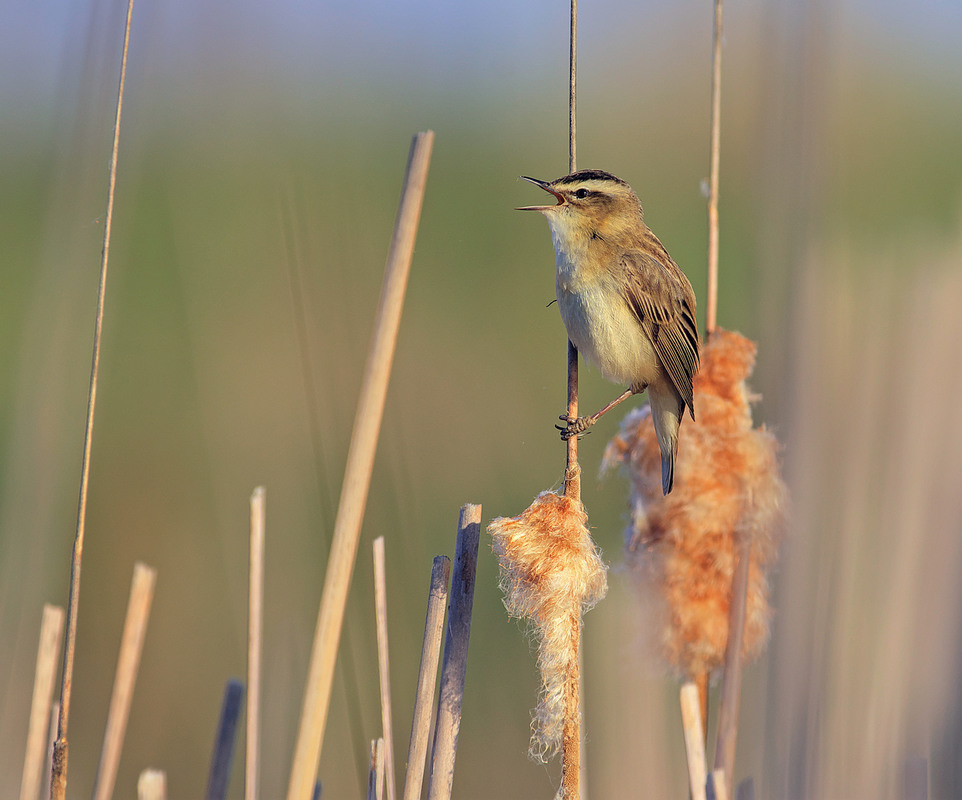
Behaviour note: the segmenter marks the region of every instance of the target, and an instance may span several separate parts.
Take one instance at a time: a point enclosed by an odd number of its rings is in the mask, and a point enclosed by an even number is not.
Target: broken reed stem
[[[706,800],[707,765],[706,767],[704,728],[701,713],[698,687],[693,682],[687,682],[681,687],[680,700],[689,776],[691,800]]]
[[[146,769],[139,774],[137,788],[138,800],[166,800],[166,773],[160,770]]]
[[[390,682],[390,669],[388,640],[386,578],[384,536],[374,539],[373,546],[375,604],[381,709],[382,729],[384,752],[384,770],[386,778],[387,800],[395,800],[396,790],[394,775],[393,730]]]
[[[744,533],[736,535],[735,569],[733,575],[729,617],[729,632],[726,647],[723,689],[719,714],[714,767],[724,770],[726,778],[726,794],[731,795],[737,733],[742,670],[742,646],[744,634],[751,549],[751,537]]]
[[[371,741],[370,761],[368,785],[367,800],[382,800],[385,777],[385,743],[383,737]]]
[[[231,771],[239,717],[244,694],[244,685],[236,680],[229,680],[225,687],[220,715],[216,733],[205,796],[205,800],[225,800]]]
[[[96,800],[108,800],[112,797],[145,637],[156,581],[156,570],[139,562],[135,565],[111,700],[108,713],[103,745],[92,796]]]
[[[461,508],[458,529],[452,581],[450,589],[450,605],[440,681],[432,765],[428,789],[428,800],[449,800],[452,791],[456,752],[463,700],[480,534],[481,506],[468,504]]]
[[[708,214],[709,233],[706,320],[706,329],[709,336],[716,329],[717,307],[719,240],[718,198],[719,192],[720,136],[721,64],[722,28],[722,0],[715,0],[714,5],[713,50],[711,81],[710,138],[710,156]]]
[[[109,173],[102,253],[88,394],[88,404],[84,435],[76,528],[72,555],[68,601],[66,613],[66,637],[64,649],[58,730],[53,759],[53,773],[51,781],[51,800],[64,800],[66,791],[68,752],[68,726],[76,642],[77,621],[90,461],[99,367],[112,217],[114,204],[120,129],[132,13],[133,0],[128,1]]]
[[[701,719],[702,719],[706,750],[707,751],[708,730],[709,716],[709,674],[706,670],[692,678],[698,690]]]
[[[64,621],[64,612],[62,608],[47,604],[43,609],[25,755],[20,792],[20,800],[38,800],[49,743],[48,728],[50,720],[52,698]]]
[[[728,800],[729,796],[729,792],[725,776],[726,772],[722,769],[714,769],[709,777],[708,796],[708,800]]]
[[[50,717],[48,729],[48,737],[44,772],[40,795],[43,800],[52,797],[51,789],[52,783],[53,761],[55,746],[57,735],[57,724],[59,717],[59,710],[60,706],[59,702],[54,702],[51,707],[50,712]]]
[[[245,800],[255,800],[258,796],[259,761],[260,699],[263,614],[265,529],[266,525],[266,500],[264,486],[256,487],[250,498],[249,593],[247,688],[245,782]]]
[[[315,632],[304,700],[287,796],[288,800],[305,800],[311,796],[320,759],[338,647],[371,476],[404,297],[424,194],[434,135],[432,131],[417,133],[412,142],[406,175],[387,262],[379,306],[356,413]]]
[[[433,562],[423,641],[409,747],[403,796],[403,800],[416,800],[420,799],[430,727],[430,721],[439,659],[445,608],[448,592],[451,563],[448,557],[439,554]]]
[[[576,171],[576,110],[577,86],[577,0],[571,0],[570,12],[569,63],[569,151],[568,170],[569,174]],[[581,470],[577,459],[578,437],[574,436],[566,441],[566,464],[564,484],[564,493],[566,497],[580,501],[580,482]],[[578,350],[569,339],[567,350],[567,417],[576,420],[578,413]]]

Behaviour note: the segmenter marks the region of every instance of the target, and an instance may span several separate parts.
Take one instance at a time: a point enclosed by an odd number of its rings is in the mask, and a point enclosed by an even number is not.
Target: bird
[[[571,344],[611,382],[629,385],[626,391],[595,414],[574,419],[562,414],[561,438],[565,440],[583,433],[605,413],[634,394],[647,391],[661,458],[663,495],[672,491],[679,428],[686,406],[694,421],[693,379],[699,367],[699,337],[696,324],[696,299],[691,283],[644,221],[642,203],[627,182],[603,170],[588,169],[574,172],[550,182],[519,176],[555,197],[555,204],[523,207],[516,210],[541,212],[547,219],[556,255],[556,298]]]

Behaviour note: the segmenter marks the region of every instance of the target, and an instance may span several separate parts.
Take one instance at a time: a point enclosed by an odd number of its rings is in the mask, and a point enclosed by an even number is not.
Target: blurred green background
[[[488,518],[518,514],[538,492],[560,484],[565,457],[552,424],[564,407],[566,338],[553,299],[553,255],[544,221],[511,211],[538,198],[517,175],[557,178],[567,167],[567,3],[365,3],[142,3],[135,5],[120,155],[91,477],[72,714],[69,797],[91,793],[134,562],[158,568],[157,589],[116,792],[130,797],[143,767],[165,768],[171,797],[201,795],[224,681],[245,674],[248,495],[259,484],[268,490],[262,798],[284,796],[340,481],[410,138],[419,129],[436,131],[434,154],[357,565],[321,771],[326,797],[361,797],[369,741],[380,733],[370,541],[386,536],[396,756],[402,776],[432,556],[452,552],[459,506],[474,501]],[[796,514],[774,582],[776,614],[771,652],[746,673],[737,774],[769,797],[898,797],[901,763],[914,754],[929,759],[934,797],[962,792],[959,589],[962,472],[960,274],[962,263],[962,8],[948,3],[782,2],[727,7],[723,102],[720,323],[759,341],[756,420],[772,426],[783,443]],[[42,604],[66,602],[124,7],[120,2],[30,4],[13,0],[0,35],[0,795],[13,797],[19,783]],[[635,186],[651,224],[704,299],[711,3],[611,3],[581,7],[578,166],[609,169]],[[674,678],[661,676],[638,644],[647,618],[618,567],[627,509],[624,478],[594,479],[615,414],[581,444],[585,501],[596,540],[612,567],[610,597],[586,618],[587,771],[593,797],[684,797],[687,790]],[[483,537],[454,796],[521,798],[552,796],[559,767],[533,765],[525,756],[538,676],[523,629],[505,616],[497,589],[497,565]],[[618,390],[583,368],[582,407],[598,408]],[[236,758],[231,797],[242,797],[242,757]]]

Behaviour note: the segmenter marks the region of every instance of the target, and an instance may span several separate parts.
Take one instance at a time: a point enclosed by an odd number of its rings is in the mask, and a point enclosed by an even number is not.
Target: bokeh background
[[[137,2],[131,39],[91,479],[72,714],[69,797],[90,796],[132,571],[137,559],[158,568],[157,589],[116,792],[131,797],[141,768],[165,768],[172,798],[202,794],[224,681],[245,674],[248,495],[266,485],[268,522],[262,798],[284,796],[343,464],[410,138],[419,129],[436,131],[434,156],[356,571],[321,769],[326,798],[362,796],[368,741],[379,734],[370,542],[387,537],[393,695],[399,766],[406,748],[432,556],[452,552],[459,505],[482,502],[486,518],[519,513],[536,493],[561,482],[564,454],[552,424],[564,407],[565,336],[553,299],[553,255],[544,221],[511,211],[538,198],[517,176],[558,177],[567,167],[567,3],[550,2]],[[903,764],[925,757],[935,798],[962,794],[961,585],[962,501],[962,6],[954,2],[748,2],[726,8],[719,322],[759,342],[756,419],[777,431],[793,496],[793,520],[774,579],[775,624],[768,654],[746,671],[736,781],[752,775],[759,797],[901,798]],[[0,45],[0,796],[16,796],[42,604],[66,604],[112,126],[125,5],[117,0],[35,3],[5,3]],[[579,166],[605,168],[629,180],[645,202],[648,220],[704,298],[711,3],[583,4],[580,23]],[[676,679],[663,675],[640,645],[648,619],[619,568],[627,489],[623,477],[594,478],[618,415],[601,423],[581,446],[589,522],[612,570],[610,596],[585,619],[588,789],[592,797],[686,797]],[[462,798],[552,797],[559,771],[525,759],[538,678],[524,630],[505,616],[497,590],[497,565],[483,538],[454,796]],[[599,407],[616,389],[582,369],[582,405]],[[240,756],[230,796],[243,796]]]

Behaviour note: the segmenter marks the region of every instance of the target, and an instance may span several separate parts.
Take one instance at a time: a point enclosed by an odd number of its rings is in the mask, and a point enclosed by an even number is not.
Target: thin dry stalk
[[[261,666],[263,613],[265,531],[266,526],[265,487],[257,487],[250,497],[249,605],[247,691],[245,785],[245,800],[256,800],[258,794]]]
[[[464,690],[480,534],[481,506],[469,504],[461,507],[452,582],[450,592],[450,606],[441,674],[432,764],[428,790],[428,800],[448,800],[451,796]]]
[[[423,199],[434,134],[429,131],[417,134],[413,139],[402,194],[387,262],[377,317],[357,408],[316,627],[303,706],[287,796],[288,800],[304,800],[311,796],[320,759],[330,699],[331,687],[347,597],[356,556],[362,520],[367,497],[406,287]]]
[[[51,792],[54,748],[57,736],[57,724],[59,717],[59,710],[60,706],[59,702],[54,702],[51,707],[50,712],[50,717],[48,729],[48,737],[46,753],[43,785],[41,786],[40,798],[51,798]]]
[[[680,696],[681,710],[688,766],[690,791],[692,800],[706,800],[707,765],[706,766],[704,729],[701,714],[698,687],[693,682],[686,682],[681,689]]]
[[[225,800],[230,776],[239,717],[245,688],[239,681],[229,680],[225,687],[220,716],[216,733],[205,796],[205,800]]]
[[[708,800],[728,800],[729,794],[728,785],[725,776],[726,774],[724,770],[715,768],[709,777],[708,794]]]
[[[108,800],[112,797],[145,637],[156,581],[156,570],[139,562],[135,565],[112,694],[108,713],[103,745],[92,796],[96,800]]]
[[[110,240],[115,191],[120,129],[132,13],[133,0],[128,0],[127,12],[110,163],[102,254],[95,322],[92,359],[88,392],[88,404],[84,435],[76,530],[72,555],[69,594],[66,616],[66,630],[57,739],[54,748],[51,784],[51,800],[65,800],[68,758],[68,726],[76,642],[77,621],[91,450],[98,378]]]
[[[166,773],[160,770],[146,769],[140,773],[137,786],[138,794],[138,800],[166,800],[167,795],[166,790]]]
[[[582,791],[581,774],[581,751],[582,747],[581,736],[581,673],[580,668],[582,619],[579,608],[578,613],[572,614],[569,623],[573,638],[577,636],[578,658],[572,659],[566,674],[564,686],[564,716],[561,747],[562,764],[561,797],[565,800],[579,800]]]
[[[382,800],[384,794],[386,749],[384,739],[380,738],[371,741],[371,748],[367,800]]]
[[[744,532],[736,537],[736,561],[732,582],[732,595],[729,612],[728,640],[726,645],[724,679],[718,723],[714,765],[717,770],[723,770],[727,781],[725,785],[726,795],[731,795],[737,735],[742,669],[742,647],[744,636],[747,601],[751,547],[751,537]]]
[[[20,792],[20,800],[37,800],[42,782],[44,765],[47,758],[47,749],[49,741],[48,730],[53,692],[64,621],[64,610],[58,606],[45,605],[43,610],[27,739],[27,743]]]
[[[384,536],[375,538],[373,545],[375,604],[382,725],[382,732],[384,751],[384,769],[386,777],[387,796],[388,800],[395,800],[396,792],[394,773],[392,708],[390,686],[390,672],[388,640],[386,579]]]
[[[433,563],[430,588],[414,709],[403,796],[403,800],[416,800],[420,797],[430,729],[430,722],[442,637],[445,607],[447,599],[451,564],[450,559],[442,555],[435,557]]]
[[[569,174],[576,171],[576,110],[577,88],[577,0],[571,0],[570,11],[569,84],[569,153],[568,168]],[[564,494],[573,500],[581,501],[580,483],[581,471],[577,456],[578,436],[573,436],[566,441],[566,465],[564,483]],[[578,415],[578,350],[569,339],[567,349],[567,415],[569,419],[576,419]]]
[[[722,32],[722,0],[715,0],[714,5],[713,52],[711,84],[710,157],[708,211],[709,235],[708,258],[708,274],[706,328],[709,335],[715,330],[717,311],[719,236],[718,198],[719,192],[720,139],[721,60]]]

